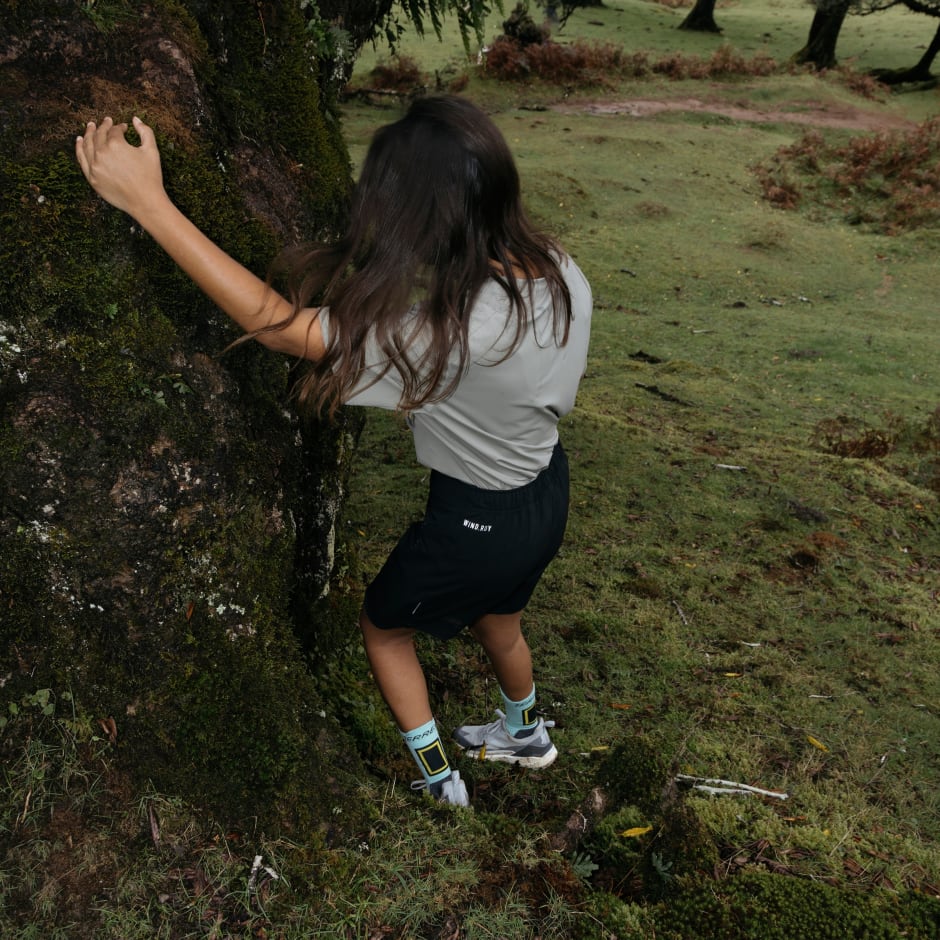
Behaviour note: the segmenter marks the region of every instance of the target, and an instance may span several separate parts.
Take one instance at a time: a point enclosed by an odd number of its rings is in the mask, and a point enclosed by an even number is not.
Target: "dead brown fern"
[[[369,73],[369,85],[371,89],[383,91],[400,92],[410,92],[427,84],[427,78],[421,70],[416,60],[406,55],[398,55],[390,59],[379,62]]]
[[[570,85],[609,85],[612,78],[640,78],[654,73],[675,80],[726,78],[734,76],[765,76],[777,70],[777,63],[764,55],[746,59],[727,45],[720,47],[709,59],[675,53],[653,61],[646,52],[627,53],[618,44],[577,40],[569,44],[557,43],[547,38],[541,43],[524,43],[512,36],[503,35],[496,39],[485,55],[485,69],[488,76],[505,81],[518,81],[535,78],[554,83]]]
[[[842,415],[832,419],[824,419],[816,425],[812,438],[814,446],[834,455],[847,458],[878,458],[886,456],[895,450],[904,423],[896,416],[887,415],[887,427],[882,429],[870,427],[859,420]]]
[[[895,234],[915,228],[936,225],[940,220],[940,119],[931,119],[908,131],[857,136],[844,146],[829,146],[818,132],[807,133],[793,145],[783,148],[753,169],[763,189],[765,199],[782,208],[794,208],[798,201],[786,198],[786,193],[801,192],[801,201],[834,208],[851,224],[865,224],[885,234]]]

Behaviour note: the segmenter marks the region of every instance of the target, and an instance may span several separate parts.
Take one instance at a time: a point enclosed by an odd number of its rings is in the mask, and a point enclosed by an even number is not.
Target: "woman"
[[[103,199],[133,216],[210,298],[253,338],[272,350],[308,360],[311,366],[298,385],[299,398],[320,413],[332,414],[344,403],[401,410],[409,417],[419,461],[432,470],[426,516],[406,532],[365,594],[359,623],[373,674],[432,795],[447,803],[468,805],[465,783],[450,765],[432,716],[425,679],[413,645],[416,630],[447,640],[468,626],[491,660],[506,707],[490,725],[462,725],[453,738],[471,756],[542,768],[558,754],[536,713],[531,654],[521,630],[521,613],[564,536],[568,504],[567,461],[558,439],[557,421],[572,408],[586,361],[592,303],[590,289],[580,270],[551,239],[533,229],[521,206],[518,174],[505,140],[487,116],[467,101],[452,97],[419,98],[402,119],[376,132],[355,190],[348,233],[335,244],[291,254],[286,299],[223,252],[174,207],[163,188],[159,155],[152,130],[134,117],[141,144],[136,148],[125,140],[126,125],[90,122],[76,142],[76,155],[84,175]]]

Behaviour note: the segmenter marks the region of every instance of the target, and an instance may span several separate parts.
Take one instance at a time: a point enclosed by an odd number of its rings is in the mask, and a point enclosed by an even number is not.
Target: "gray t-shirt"
[[[567,343],[559,348],[553,339],[554,313],[550,288],[544,280],[534,281],[529,327],[511,357],[503,358],[516,333],[507,295],[495,280],[484,285],[470,313],[468,368],[453,393],[444,400],[424,406],[408,415],[420,464],[483,489],[500,490],[516,488],[532,481],[548,464],[558,438],[557,421],[573,408],[577,389],[586,367],[592,306],[591,288],[573,259],[563,258],[560,266],[571,295],[573,318]],[[376,346],[366,353],[367,367],[358,386],[346,400],[346,404],[398,409],[403,385],[394,366],[370,386],[386,360]],[[324,338],[328,339],[329,315],[325,308],[320,315]],[[528,301],[528,285],[520,284],[524,298]],[[449,378],[458,365],[452,361]]]

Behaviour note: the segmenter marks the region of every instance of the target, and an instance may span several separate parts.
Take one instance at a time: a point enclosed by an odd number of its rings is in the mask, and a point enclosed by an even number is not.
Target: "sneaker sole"
[[[465,749],[464,753],[471,758],[518,765],[527,768],[543,768],[552,764],[558,756],[557,749],[553,744],[550,749],[543,754],[537,755],[520,756],[512,753],[502,753],[490,751],[486,747]]]

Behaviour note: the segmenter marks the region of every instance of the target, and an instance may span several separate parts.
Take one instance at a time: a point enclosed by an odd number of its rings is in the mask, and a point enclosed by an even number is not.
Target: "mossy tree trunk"
[[[811,25],[806,45],[794,55],[793,60],[796,64],[809,65],[818,70],[833,68],[837,65],[836,48],[839,34],[851,4],[845,0],[832,0],[832,2],[818,4]]]
[[[681,29],[695,31],[718,33],[723,32],[714,19],[715,0],[697,0],[687,16],[678,27]]]
[[[73,141],[88,119],[142,117],[158,131],[169,194],[221,245],[260,274],[283,242],[330,232],[342,218],[351,175],[335,112],[321,92],[299,5],[235,0],[156,0],[152,3],[0,0],[0,576],[0,712],[41,688],[72,695],[79,718],[114,720],[119,762],[160,789],[198,801],[226,817],[301,818],[330,810],[328,753],[314,688],[296,635],[315,635],[329,605],[333,529],[357,429],[351,417],[331,428],[300,421],[289,405],[290,364],[252,344],[219,356],[237,333],[128,219],[93,196],[73,159]],[[0,753],[14,741],[14,722],[0,730]]]

